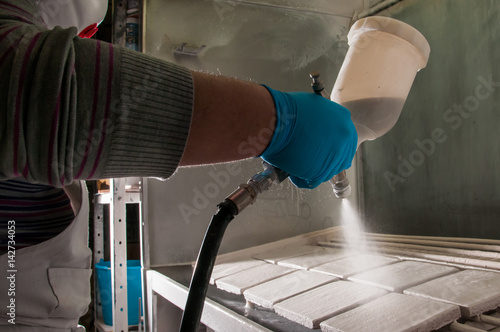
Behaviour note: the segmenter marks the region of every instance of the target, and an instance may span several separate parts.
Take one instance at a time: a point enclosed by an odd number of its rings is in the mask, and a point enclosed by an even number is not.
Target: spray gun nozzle
[[[351,187],[345,170],[336,175],[330,180],[329,181],[332,185],[334,193],[337,198],[346,198],[350,196],[351,192]]]

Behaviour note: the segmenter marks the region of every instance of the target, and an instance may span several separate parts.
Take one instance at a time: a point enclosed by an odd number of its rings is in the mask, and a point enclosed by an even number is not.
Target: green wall
[[[362,177],[365,220],[370,231],[403,234],[492,238],[500,240],[500,1],[436,0],[407,0],[381,14],[388,15],[414,26],[428,39],[431,49],[428,65],[417,76],[398,123],[388,134],[374,141],[363,143],[362,153],[363,167]]]

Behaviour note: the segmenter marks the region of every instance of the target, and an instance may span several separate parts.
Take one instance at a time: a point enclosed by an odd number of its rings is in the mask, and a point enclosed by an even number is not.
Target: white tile
[[[439,328],[455,320],[460,317],[460,310],[458,306],[431,300],[404,295],[396,293],[391,293],[359,307],[336,316],[321,323],[321,331],[326,332],[400,332],[412,332],[431,331]]]
[[[277,264],[279,261],[293,257],[322,250],[324,248],[319,246],[307,245],[288,245],[288,246],[276,248],[263,253],[256,254],[252,256],[253,258],[266,261],[273,264]]]
[[[267,263],[262,265],[239,272],[220,279],[216,280],[216,286],[221,289],[234,294],[242,294],[246,289],[295,271],[296,270],[276,265]]]
[[[411,261],[404,261],[370,270],[347,278],[352,281],[386,289],[390,291],[400,292],[409,287],[414,286],[439,277],[460,271],[453,267],[435,264]]]
[[[249,258],[244,260],[231,262],[227,262],[215,265],[211,276],[210,283],[214,284],[215,281],[219,279],[251,268],[260,265],[266,264],[264,261]]]
[[[311,271],[315,271],[330,274],[342,278],[346,278],[354,274],[378,267],[394,263],[400,261],[396,258],[377,255],[359,255],[357,256],[351,256],[337,260],[311,268]]]
[[[442,277],[414,287],[405,290],[404,293],[406,294],[428,298],[459,305],[463,315],[469,317],[477,315],[494,308],[500,305],[500,273],[476,270],[466,270],[447,276]]]
[[[244,295],[247,300],[251,302],[270,309],[276,303],[324,284],[338,280],[336,277],[320,273],[308,272],[300,270],[250,288],[244,291]]]
[[[381,296],[387,293],[386,291],[372,287],[345,281],[336,281],[298,295],[278,303],[274,307],[276,313],[288,319],[310,328],[318,328],[321,321],[359,305],[373,299]]]
[[[278,264],[284,266],[301,269],[309,269],[316,266],[342,258],[349,256],[349,253],[345,251],[340,249],[326,248],[319,247],[320,249],[313,252],[278,261]]]

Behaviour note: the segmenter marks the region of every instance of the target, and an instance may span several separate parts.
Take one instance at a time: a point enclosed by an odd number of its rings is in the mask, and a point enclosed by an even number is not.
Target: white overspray
[[[354,208],[351,203],[348,199],[342,199],[341,210],[341,223],[343,231],[343,235],[345,240],[346,245],[346,249],[354,253],[359,254],[366,254],[370,253],[367,243],[363,223],[359,214]]]
[[[368,245],[365,230],[363,226],[364,224],[359,214],[354,208],[351,202],[347,199],[343,199],[341,206],[341,222],[345,245],[345,249],[356,258],[349,261],[352,267],[359,271],[365,270],[367,266],[373,265],[374,254],[376,254],[376,249]]]

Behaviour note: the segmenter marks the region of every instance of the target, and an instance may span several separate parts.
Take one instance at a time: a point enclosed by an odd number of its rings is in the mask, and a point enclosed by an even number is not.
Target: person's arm
[[[257,156],[267,147],[273,132],[275,111],[272,98],[264,87],[257,84],[226,77],[193,72],[176,65],[116,46],[94,40],[86,40],[76,37],[75,29],[47,29],[39,24],[12,23],[18,11],[26,12],[33,11],[33,7],[20,8],[12,1],[5,11],[6,22],[0,28],[3,44],[0,53],[5,54],[0,70],[9,73],[0,83],[1,115],[6,125],[5,139],[0,144],[4,156],[0,171],[0,178],[24,177],[28,180],[60,186],[75,179],[85,179],[130,176],[143,176],[168,177],[180,165],[196,165],[237,160]],[[31,17],[19,18],[23,22]]]
[[[192,122],[186,148],[180,164],[182,166],[230,161],[259,156],[270,164],[287,172],[295,185],[302,188],[313,188],[326,181],[350,166],[357,146],[357,135],[348,110],[324,97],[312,93],[300,92],[287,93],[274,90],[268,87],[225,77],[215,76],[193,72],[194,82],[194,106]]]
[[[276,118],[273,100],[266,88],[257,84],[227,77],[213,75],[197,72],[192,72],[194,84],[194,107],[189,134],[185,150],[180,163],[181,166],[196,165],[232,161],[259,156],[269,144],[275,127]]]

